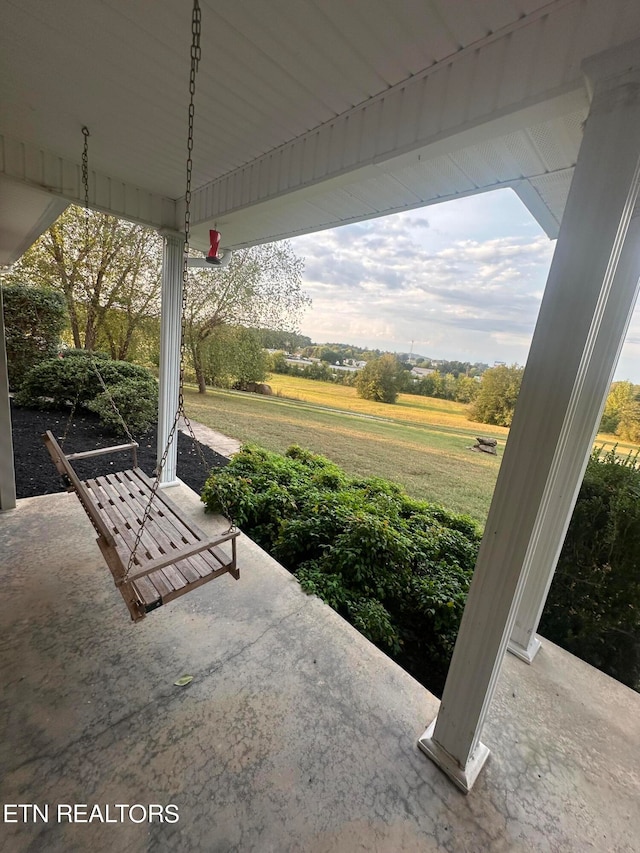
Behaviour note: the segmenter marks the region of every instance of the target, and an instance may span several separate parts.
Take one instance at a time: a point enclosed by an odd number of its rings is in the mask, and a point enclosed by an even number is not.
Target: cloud
[[[500,192],[429,207],[428,219],[424,210],[407,212],[294,239],[293,250],[305,259],[304,286],[313,299],[313,308],[303,322],[303,331],[317,341],[338,341],[407,352],[413,340],[417,352],[437,357],[525,363],[555,245],[545,236],[514,194]],[[631,325],[622,358],[626,372],[635,358],[636,381],[640,381],[640,309]]]
[[[371,341],[396,332],[400,338],[407,336],[403,329],[427,320],[465,329],[486,332],[530,333],[536,319],[544,278],[554,248],[545,237],[527,241],[522,238],[497,238],[485,241],[460,240],[433,252],[397,220],[382,228],[370,229],[353,226],[305,239],[306,244],[294,248],[305,256],[304,284],[314,300],[314,311],[330,314],[336,324],[337,301],[341,315],[360,316],[362,325],[368,326]]]

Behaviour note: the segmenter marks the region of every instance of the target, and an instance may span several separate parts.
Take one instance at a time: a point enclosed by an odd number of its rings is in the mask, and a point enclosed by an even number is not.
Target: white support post
[[[640,186],[640,66],[637,43],[596,58],[587,69],[597,82],[510,433],[499,474],[469,594],[438,715],[418,743],[421,749],[435,761],[464,792],[470,790],[489,753],[480,737],[532,559],[540,537],[545,507],[552,507],[567,484],[558,478],[557,462],[572,440],[570,452],[583,461],[588,449],[604,397],[590,369],[602,337],[613,330],[605,327],[617,270]],[[609,377],[625,324],[624,320],[602,371]],[[593,405],[582,411],[577,404],[583,394],[592,397]],[[627,299],[626,317],[631,313],[633,299]]]
[[[178,405],[180,373],[180,360],[183,272],[184,238],[172,232],[164,234],[162,278],[159,380],[158,443],[158,463],[165,450]],[[177,441],[173,440],[169,449],[160,480],[162,485],[169,485],[177,480]]]
[[[530,566],[508,646],[510,652],[528,663],[532,662],[541,644],[536,633],[559,558],[610,387],[640,287],[640,209],[637,204],[629,227],[599,331],[576,404],[575,417],[567,434],[564,446],[558,446],[553,463],[555,482],[559,484],[548,504],[541,508],[537,526],[539,533],[531,553]]]
[[[10,406],[5,331],[1,287],[0,290],[0,507],[1,511],[13,509],[16,507],[16,491]]]

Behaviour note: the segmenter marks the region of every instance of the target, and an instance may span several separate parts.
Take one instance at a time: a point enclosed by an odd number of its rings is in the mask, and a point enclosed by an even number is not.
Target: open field
[[[357,398],[355,389],[296,377],[274,376],[270,382],[275,391],[288,397],[267,397],[239,392],[214,390],[203,397],[190,390],[185,392],[185,403],[189,416],[244,442],[251,441],[281,453],[293,442],[325,455],[354,475],[379,476],[401,483],[412,496],[439,503],[454,511],[468,513],[481,523],[485,521],[508,429],[478,425],[466,420],[465,407],[460,404],[404,394],[396,405],[379,404]],[[497,458],[468,450],[476,434],[495,436],[499,442]]]
[[[478,424],[467,419],[465,404],[411,395],[401,395],[395,405],[376,403],[359,398],[354,388],[292,376],[272,375],[269,381],[277,396],[268,397],[240,392],[211,390],[204,397],[189,388],[185,393],[186,412],[196,420],[244,442],[253,442],[280,453],[295,443],[327,456],[351,474],[383,477],[402,484],[410,495],[444,505],[453,511],[467,513],[484,525],[508,432],[507,428]],[[477,435],[494,437],[499,441],[497,458],[468,450]],[[617,440],[615,436],[599,435],[596,442],[608,448],[616,444],[621,455],[637,451],[637,446]]]

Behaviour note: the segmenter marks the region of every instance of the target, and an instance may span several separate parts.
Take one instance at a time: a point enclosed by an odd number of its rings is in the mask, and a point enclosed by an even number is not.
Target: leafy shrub
[[[296,576],[304,590],[320,597],[436,693],[443,685],[479,546],[479,532],[470,517],[454,515],[439,507],[411,499],[400,486],[378,478],[350,479],[338,466],[323,457],[293,445],[284,456],[253,446],[245,446],[225,468],[211,474],[201,496],[208,511],[225,513]]]
[[[540,625],[540,633],[632,688],[640,689],[640,469],[637,458],[619,459],[613,450],[605,454],[597,449],[590,458]]]
[[[66,351],[64,356],[43,361],[28,372],[15,399],[17,405],[40,409],[59,408],[72,403],[97,412],[104,426],[123,432],[122,426],[107,398],[96,369],[107,387],[114,396],[115,401],[130,429],[143,432],[156,420],[158,392],[156,381],[147,369],[125,362],[111,360],[103,354],[96,354],[81,350]]]
[[[107,386],[107,392],[103,391],[92,400],[87,402],[87,408],[98,415],[102,424],[119,434],[126,434],[122,421],[124,420],[129,430],[133,433],[142,434],[157,420],[158,404],[158,389],[156,383],[147,379],[126,379],[121,382]],[[114,410],[114,403],[118,411]]]
[[[5,287],[3,293],[4,315],[9,384],[12,389],[18,388],[29,370],[39,362],[53,357],[56,353],[67,317],[64,297],[56,291],[19,284]]]

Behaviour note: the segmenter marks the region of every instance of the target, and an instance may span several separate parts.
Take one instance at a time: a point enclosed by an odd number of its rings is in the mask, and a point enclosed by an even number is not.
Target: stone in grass
[[[476,452],[484,452],[493,455],[497,455],[496,445],[497,447],[497,439],[482,437],[477,437],[477,443],[470,448]]]

